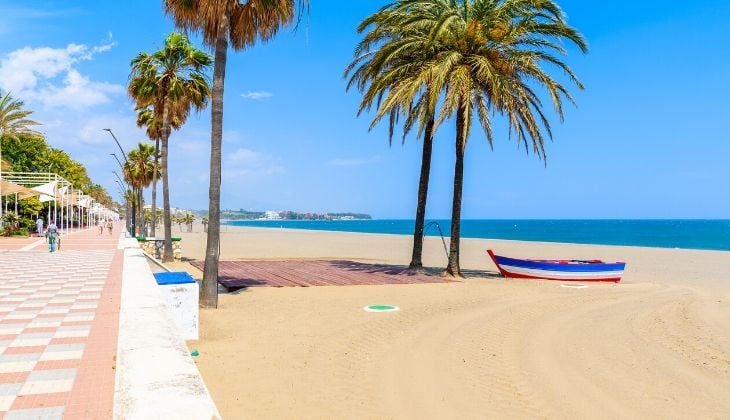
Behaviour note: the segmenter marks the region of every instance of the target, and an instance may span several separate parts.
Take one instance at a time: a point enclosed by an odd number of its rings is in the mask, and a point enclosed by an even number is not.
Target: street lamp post
[[[117,178],[117,180],[125,185],[127,190],[129,188],[128,184],[124,181],[122,179],[116,171],[112,171],[112,172]]]
[[[102,130],[109,132],[118,146],[126,163],[128,163],[126,156],[126,154],[123,149],[121,145],[114,134],[110,128],[105,128]]]
[[[121,162],[118,158],[116,154],[114,153],[110,153],[111,156],[113,156],[119,165],[121,170],[124,171],[124,168]]]
[[[126,164],[129,164],[126,154],[118,140],[110,128],[105,128],[102,130],[109,132],[112,137],[119,148],[121,152]],[[133,203],[132,208],[132,231],[131,233],[133,236],[136,235],[136,213],[135,208]],[[118,158],[115,153],[110,153],[116,160],[123,172],[124,172],[124,168],[121,162]],[[127,218],[128,224],[129,222],[129,218]]]
[[[119,180],[115,180],[119,187],[120,194],[124,201],[125,205],[125,222],[128,233],[130,230],[130,226],[131,220],[129,216],[130,210],[129,205],[129,201],[127,195],[122,191],[127,191],[127,189]],[[111,171],[116,175],[119,179],[119,175],[115,171]]]

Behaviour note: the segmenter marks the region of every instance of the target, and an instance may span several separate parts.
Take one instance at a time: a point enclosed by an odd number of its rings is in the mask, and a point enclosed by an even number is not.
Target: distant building
[[[281,219],[280,213],[276,211],[266,211],[265,214],[265,219],[270,220],[277,220]]]

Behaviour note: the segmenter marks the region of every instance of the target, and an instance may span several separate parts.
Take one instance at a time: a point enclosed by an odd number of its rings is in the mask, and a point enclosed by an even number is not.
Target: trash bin
[[[183,339],[188,340],[198,340],[199,319],[198,315],[199,309],[198,301],[199,297],[199,287],[196,281],[187,272],[163,272],[154,274],[162,295],[168,306],[175,323],[178,328]]]

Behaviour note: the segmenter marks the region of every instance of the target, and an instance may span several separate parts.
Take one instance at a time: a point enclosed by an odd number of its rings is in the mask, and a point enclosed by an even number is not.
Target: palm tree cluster
[[[140,143],[137,148],[129,152],[127,161],[124,166],[124,175],[126,180],[132,189],[131,201],[132,209],[133,224],[140,220],[140,226],[145,219],[143,209],[144,205],[143,196],[143,192],[144,188],[149,187],[153,182],[155,173],[159,172],[158,164],[155,159],[155,150],[153,146]]]
[[[160,166],[163,188],[163,201],[164,240],[163,262],[173,261],[171,228],[168,167],[168,143],[171,130],[182,125],[192,109],[199,111],[205,108],[210,94],[210,89],[205,73],[213,60],[208,54],[195,48],[184,34],[173,33],[168,36],[162,49],[153,53],[141,53],[133,59],[128,93],[139,109],[138,124],[146,127],[150,138],[160,143]],[[157,165],[153,165],[150,183],[156,180]],[[157,152],[154,148],[152,155],[157,160]]]
[[[150,54],[141,52],[132,62],[128,93],[135,103],[138,112],[137,125],[146,128],[148,137],[155,142],[153,161],[160,159],[160,165],[152,164],[152,234],[156,226],[156,184],[158,172],[163,176],[163,219],[165,239],[163,261],[172,260],[171,225],[168,170],[168,143],[171,131],[180,128],[185,122],[191,110],[199,111],[205,107],[210,98],[212,103],[209,205],[209,217],[206,224],[208,233],[201,303],[202,307],[217,307],[217,284],[220,241],[220,198],[224,84],[228,47],[239,50],[273,39],[281,28],[293,22],[308,5],[308,0],[163,0],[166,13],[172,17],[176,26],[186,32],[200,33],[205,45],[214,49],[214,58],[192,46],[186,35],[177,32],[169,35],[162,50]],[[205,73],[212,63],[213,67],[212,91]],[[148,185],[137,179],[137,185]]]
[[[585,53],[587,45],[581,35],[567,24],[564,14],[553,0],[396,0],[365,19],[357,30],[365,36],[355,51],[355,58],[344,74],[349,78],[348,88],[355,87],[364,94],[358,113],[375,110],[371,128],[387,117],[391,142],[397,125],[402,123],[404,140],[414,129],[423,139],[423,154],[411,268],[421,269],[422,240],[434,135],[446,120],[455,120],[455,163],[451,235],[447,273],[460,276],[459,257],[460,222],[465,151],[474,121],[478,121],[490,145],[494,140],[492,119],[498,115],[510,126],[508,135],[545,160],[545,141],[553,135],[538,90],[546,91],[558,116],[562,119],[563,101],[573,102],[570,92],[543,67],[551,66],[562,71],[576,88],[584,88],[561,58],[568,53],[563,43],[572,44]],[[129,92],[138,107],[138,125],[146,127],[148,136],[159,144],[163,185],[165,244],[164,260],[172,258],[167,164],[170,130],[181,127],[192,109],[199,110],[211,101],[211,151],[206,252],[201,306],[217,307],[217,283],[220,240],[220,199],[224,85],[228,49],[240,50],[274,38],[281,28],[295,21],[308,6],[308,0],[164,0],[165,11],[182,31],[200,34],[204,44],[213,50],[213,59],[191,46],[185,34],[172,33],[161,50],[152,54],[141,54],[133,60]],[[213,64],[212,86],[208,86],[205,71]],[[157,176],[153,165],[152,185]]]
[[[185,224],[188,233],[193,231],[193,226],[195,219],[194,215],[190,213],[186,213],[185,215],[172,217],[175,224],[177,223],[181,233],[182,231],[182,225]]]
[[[423,138],[423,153],[411,268],[422,268],[421,251],[433,137],[445,120],[455,119],[455,163],[453,185],[451,239],[446,274],[461,277],[459,261],[460,225],[465,151],[474,121],[478,121],[491,147],[494,137],[492,120],[495,114],[505,119],[510,129],[507,135],[545,160],[545,140],[552,137],[549,119],[544,112],[538,89],[547,93],[557,114],[562,121],[564,100],[574,103],[571,93],[545,69],[546,65],[559,70],[580,90],[584,87],[561,57],[568,55],[564,43],[572,44],[583,52],[587,51],[586,42],[577,30],[569,26],[561,10],[553,0],[399,0],[387,5],[361,23],[357,30],[365,36],[355,50],[355,58],[344,73],[349,79],[348,88],[355,86],[363,95],[358,114],[374,108],[373,127],[387,117],[391,141],[396,126],[402,121],[404,137],[414,128]]]

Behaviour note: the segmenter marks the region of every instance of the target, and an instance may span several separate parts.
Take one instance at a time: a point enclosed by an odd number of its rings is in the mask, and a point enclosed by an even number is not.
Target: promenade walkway
[[[50,254],[43,238],[11,239],[0,238],[0,419],[112,419],[122,273],[124,253],[117,246],[123,226],[117,223],[113,235],[99,235],[96,229],[70,233],[61,237],[61,250]]]

